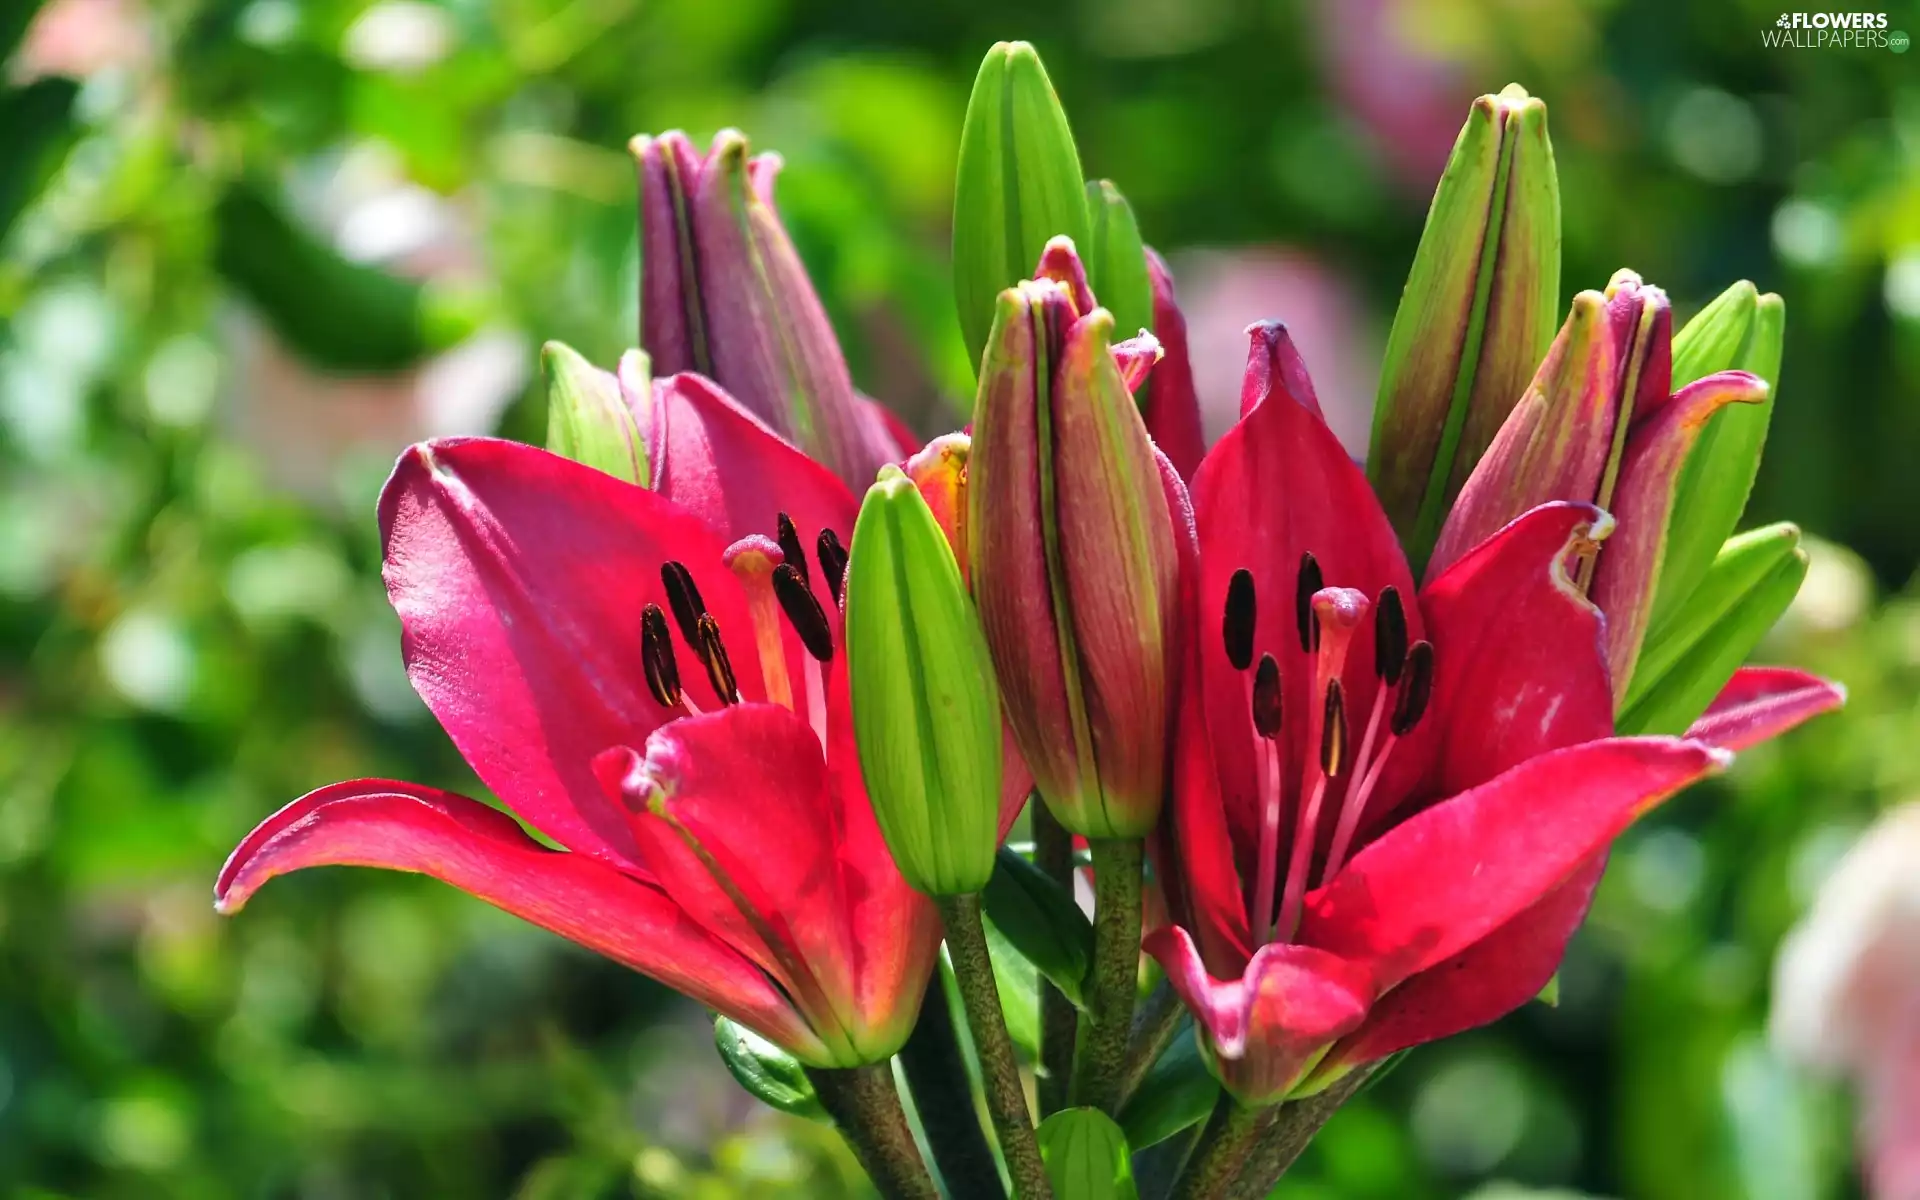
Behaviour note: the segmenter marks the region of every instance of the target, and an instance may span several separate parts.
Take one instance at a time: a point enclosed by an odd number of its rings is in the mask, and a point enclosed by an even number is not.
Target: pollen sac
[[[968,533],[972,586],[989,647],[1002,682],[1009,724],[1047,805],[1066,829],[1090,838],[1142,837],[1155,824],[1162,796],[1178,584],[1175,532],[1166,490],[1143,422],[1112,352],[1113,317],[1103,308],[1078,316],[1069,290],[1054,280],[1037,280],[1002,292],[983,362],[969,462]]]
[[[647,487],[651,476],[645,431],[619,377],[594,367],[567,345],[553,340],[543,347],[541,357],[547,405],[546,449],[631,483]],[[639,356],[636,370],[628,370],[628,384],[647,387],[645,356]]]
[[[970,894],[983,889],[994,868],[1002,774],[1001,710],[992,662],[948,540],[910,477],[889,466],[866,494],[857,523],[846,579],[846,646],[856,740],[863,778],[883,835],[901,873],[914,888],[934,896]]]
[[[1560,281],[1560,202],[1545,105],[1517,85],[1475,100],[1435,195],[1386,347],[1367,470],[1418,571],[1451,503],[1521,394],[1553,335]]]

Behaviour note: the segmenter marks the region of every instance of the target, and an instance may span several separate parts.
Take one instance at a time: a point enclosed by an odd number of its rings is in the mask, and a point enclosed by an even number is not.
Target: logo
[[[1885,12],[1828,12],[1782,12],[1772,28],[1761,30],[1762,45],[1770,48],[1819,49],[1843,50],[1854,49],[1890,49],[1902,54],[1910,43],[1905,33],[1888,30],[1888,18]]]

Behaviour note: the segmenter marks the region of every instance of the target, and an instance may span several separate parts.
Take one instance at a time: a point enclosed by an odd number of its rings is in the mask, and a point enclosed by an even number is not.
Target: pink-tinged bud
[[[1648,621],[1681,470],[1707,420],[1726,403],[1760,401],[1767,395],[1765,382],[1743,372],[1720,372],[1672,394],[1672,313],[1665,293],[1624,269],[1614,275],[1605,293],[1582,292],[1537,374],[1463,489],[1443,529],[1428,569],[1429,579],[1517,516],[1540,504],[1557,500],[1590,501],[1615,515],[1619,531],[1594,557],[1577,565],[1577,579],[1607,616],[1608,653],[1616,701],[1624,701]]]
[[[1077,319],[1068,286],[1041,279],[1001,293],[984,360],[969,465],[967,536],[974,592],[996,669],[1003,675],[1006,716],[1046,801],[1066,828],[1088,837],[1140,837],[1154,825],[1163,791],[1177,571],[1174,530],[1153,448],[1113,353],[1111,315],[1101,308]]]
[[[1205,438],[1189,352],[1186,323],[1175,297],[1173,279],[1160,255],[1149,247],[1146,256],[1153,297],[1154,331],[1163,348],[1163,357],[1151,374],[1142,412],[1149,434],[1183,480],[1190,480],[1205,453]]]
[[[936,438],[907,460],[904,469],[919,491],[946,537],[965,582],[970,582],[970,564],[967,533],[967,486],[971,438],[966,433],[951,433]]]
[[[773,183],[781,164],[777,154],[749,158],[747,139],[736,130],[722,130],[703,159],[679,132],[632,141],[641,186],[642,340],[661,375],[691,370],[708,376],[778,432],[854,486],[863,488],[889,455],[866,417],[825,311],[773,205]]]

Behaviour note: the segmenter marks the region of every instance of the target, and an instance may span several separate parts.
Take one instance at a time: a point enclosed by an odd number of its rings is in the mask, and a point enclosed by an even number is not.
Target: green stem
[[[1067,1106],[1078,1027],[1078,1011],[1070,999],[1042,974],[1039,983],[1040,1040],[1038,1094],[1042,1119]],[[1028,803],[1034,839],[1034,864],[1071,896],[1074,887],[1072,839],[1036,794]]]
[[[1096,902],[1094,959],[1088,997],[1089,1026],[1080,1044],[1073,1079],[1072,1096],[1074,1104],[1096,1107],[1116,1116],[1137,987],[1141,933],[1144,842],[1137,839],[1091,839]]]
[[[1169,1200],[1221,1200],[1240,1180],[1243,1169],[1256,1142],[1276,1118],[1277,1106],[1253,1108],[1241,1105],[1230,1097],[1223,1096],[1174,1188]]]
[[[895,1084],[889,1062],[850,1068],[810,1068],[807,1072],[818,1097],[882,1196],[889,1200],[939,1200],[939,1194],[920,1157]]]
[[[1136,1016],[1121,1073],[1117,1106],[1123,1109],[1156,1062],[1171,1044],[1180,1027],[1185,1008],[1169,983],[1163,980],[1148,997]]]
[[[911,1096],[936,1165],[948,1191],[955,1196],[994,1198],[1006,1196],[999,1170],[977,1115],[967,1067],[955,1029],[942,971],[936,970],[927,990],[916,1025],[899,1055]]]
[[[1239,1200],[1256,1200],[1267,1195],[1333,1114],[1363,1088],[1380,1064],[1374,1063],[1356,1069],[1318,1094],[1281,1106],[1277,1118],[1259,1139],[1245,1162],[1235,1187],[1228,1195]]]
[[[974,1040],[988,1106],[1017,1200],[1051,1200],[1052,1190],[1041,1159],[1024,1091],[1004,1017],[983,927],[979,895],[937,897],[954,972]]]

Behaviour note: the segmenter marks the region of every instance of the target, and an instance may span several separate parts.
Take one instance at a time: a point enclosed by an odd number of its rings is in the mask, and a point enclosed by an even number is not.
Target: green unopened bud
[[[811,1119],[825,1119],[826,1114],[800,1061],[775,1044],[723,1016],[715,1020],[715,1041],[724,1065],[735,1079],[749,1094],[781,1112]]]
[[[1680,734],[1700,715],[1790,603],[1806,573],[1808,562],[1797,526],[1783,522],[1729,538],[1685,604],[1650,631],[1634,671],[1618,723],[1621,734]]]
[[[650,479],[650,468],[643,430],[623,391],[623,380],[594,366],[565,344],[550,340],[542,349],[542,365],[548,408],[547,449],[631,483],[646,487]],[[647,379],[644,356],[633,356],[622,363],[628,387],[646,388]]]
[[[985,642],[948,540],[911,477],[889,466],[867,493],[856,524],[846,587],[846,640],[856,739],[863,776],[878,822],[897,865],[910,885],[935,897],[978,893],[994,870],[1002,773],[1002,730],[998,692]]]
[[[1559,310],[1560,246],[1559,193],[1544,104],[1516,84],[1475,101],[1440,182],[1388,341],[1374,416],[1368,471],[1387,513],[1410,550],[1416,572],[1431,550],[1447,510],[1522,394],[1554,335]]]
[[[1653,617],[1656,627],[1689,602],[1691,594],[1738,523],[1756,477],[1773,408],[1773,392],[1763,402],[1728,407],[1716,413],[1702,431],[1678,483]],[[1778,382],[1784,334],[1784,303],[1778,295],[1760,293],[1744,279],[1726,290],[1674,336],[1673,377],[1676,388],[1716,372],[1732,369],[1749,372],[1775,387]]]
[[[977,365],[991,329],[999,293],[1030,275],[1050,238],[1064,234],[1081,246],[1089,244],[1089,222],[1081,168],[1068,120],[1036,51],[1026,42],[1001,42],[990,49],[976,77],[963,126],[955,186],[953,251],[956,303],[970,362]]]
[[[1139,1192],[1131,1170],[1131,1154],[1124,1131],[1109,1117],[1096,1108],[1081,1107],[1062,1110],[1048,1117],[1037,1129],[1037,1139],[1047,1175],[1056,1196],[1074,1200],[1138,1200]]]
[[[1154,332],[1154,296],[1143,243],[1133,211],[1124,197],[1110,181],[1098,180],[1087,183],[1087,199],[1092,231],[1084,259],[1090,290],[1113,315],[1117,335],[1125,339],[1141,331]]]

